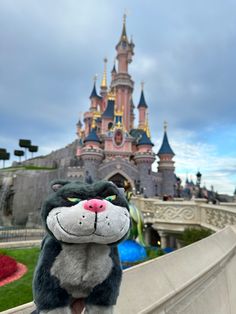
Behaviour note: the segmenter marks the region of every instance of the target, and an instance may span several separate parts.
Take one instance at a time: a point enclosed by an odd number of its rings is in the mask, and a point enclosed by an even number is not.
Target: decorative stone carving
[[[228,225],[232,225],[236,224],[236,213],[231,212],[227,211],[221,210],[218,208],[212,209],[214,208],[204,208],[206,213],[206,223],[213,226],[218,228],[221,229]]]

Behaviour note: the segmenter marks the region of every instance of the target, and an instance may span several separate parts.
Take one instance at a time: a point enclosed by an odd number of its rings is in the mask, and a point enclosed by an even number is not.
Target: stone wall
[[[27,165],[32,165],[40,167],[50,167],[52,168],[70,166],[75,166],[79,163],[76,157],[76,151],[78,146],[78,142],[76,139],[75,141],[63,148],[53,151],[49,154],[44,156],[36,157],[23,162],[22,163],[22,164]]]
[[[28,216],[30,212],[35,212],[35,223],[39,222],[38,221],[39,213],[42,203],[43,199],[47,196],[50,190],[50,182],[55,179],[60,177],[58,170],[42,171],[44,170],[38,171],[40,170],[34,171],[29,170],[15,173],[13,188],[14,187],[13,212],[13,225],[25,225],[27,222]]]

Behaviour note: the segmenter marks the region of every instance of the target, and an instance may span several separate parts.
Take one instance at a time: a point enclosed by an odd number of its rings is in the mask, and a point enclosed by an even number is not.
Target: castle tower
[[[144,84],[142,81],[141,86],[141,94],[139,103],[137,109],[138,107],[139,113],[139,123],[138,128],[141,129],[145,129],[147,116],[147,108],[148,108],[144,95],[143,86],[144,88]]]
[[[89,111],[84,114],[84,118],[85,130],[84,129],[85,136],[88,136],[92,128],[92,124],[94,119],[95,114],[97,116],[99,111],[98,111],[101,107],[102,101],[102,97],[99,95],[98,94],[96,88],[96,82],[97,78],[95,75],[94,79],[94,83],[92,91],[89,98],[90,100],[90,106]]]
[[[79,119],[76,125],[77,129],[76,135],[77,133],[78,138],[81,138],[82,136],[81,137],[82,133],[82,125],[83,127],[81,120]]]
[[[100,144],[101,142],[96,132],[95,123],[95,121],[93,121],[92,129],[91,130],[87,137],[83,140],[84,146],[81,150],[80,155],[80,156],[83,162],[84,177],[86,182],[90,183],[94,182],[99,179],[98,176],[98,169],[100,164],[101,164],[103,157],[103,152],[100,148]]]
[[[134,155],[134,159],[137,165],[138,171],[139,173],[140,189],[143,194],[148,197],[153,195],[154,193],[154,185],[152,181],[152,170],[151,168],[152,164],[155,160],[155,155],[152,150],[153,144],[150,139],[147,135],[145,131],[144,130],[140,139],[137,144],[137,151]]]
[[[128,72],[128,64],[132,62],[132,57],[134,54],[133,49],[134,51],[134,46],[133,42],[129,42],[126,32],[126,15],[124,15],[123,22],[123,27],[121,36],[119,41],[116,47],[117,54],[116,58],[118,61],[118,72],[113,74],[113,79],[111,83],[111,89],[116,92],[116,105],[118,111],[123,111],[123,120],[124,126],[127,131],[130,131],[131,106],[130,100],[133,91],[134,83],[131,78]]]
[[[175,168],[174,165],[174,161],[172,160],[175,154],[174,153],[170,146],[167,135],[167,124],[165,121],[164,126],[164,135],[162,144],[160,149],[157,155],[161,159],[158,163],[158,173],[162,174],[162,179],[161,192],[160,190],[161,195],[167,195],[174,196],[175,192],[175,188],[176,178],[174,172]]]

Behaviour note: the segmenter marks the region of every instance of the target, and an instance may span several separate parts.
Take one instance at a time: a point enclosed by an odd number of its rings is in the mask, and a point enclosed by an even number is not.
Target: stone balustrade
[[[208,228],[214,231],[218,231],[229,225],[236,225],[236,203],[223,203],[219,205],[206,204],[204,200],[198,199],[191,201],[163,201],[156,199],[148,199],[137,197],[132,200],[138,208],[140,208],[143,214],[145,223],[152,224],[157,229],[161,230],[182,232],[187,226],[200,226]]]

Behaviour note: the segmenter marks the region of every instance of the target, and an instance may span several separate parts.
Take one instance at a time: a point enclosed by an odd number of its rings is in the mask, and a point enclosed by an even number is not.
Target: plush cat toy
[[[86,184],[79,182],[57,181],[52,184],[53,193],[45,202],[42,209],[42,219],[47,232],[42,244],[41,252],[35,272],[33,284],[34,299],[37,309],[35,313],[62,314],[80,313],[82,301],[85,306],[85,313],[98,314],[112,313],[118,296],[122,273],[117,248],[117,244],[127,236],[130,226],[129,207],[124,194],[111,182],[102,181],[92,184]]]

